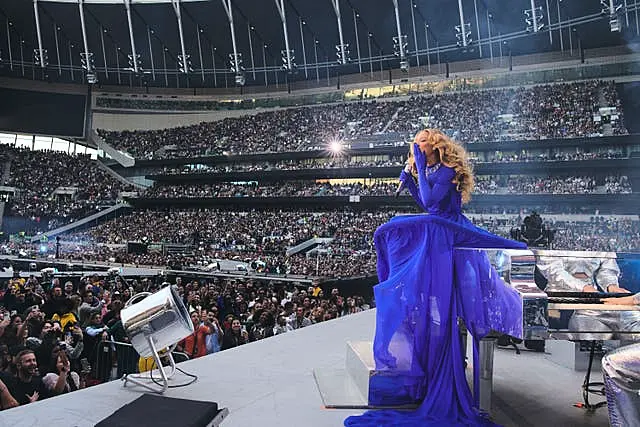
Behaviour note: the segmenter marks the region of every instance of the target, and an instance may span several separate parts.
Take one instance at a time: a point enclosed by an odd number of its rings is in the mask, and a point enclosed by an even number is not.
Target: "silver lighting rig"
[[[472,42],[471,35],[471,24],[465,21],[464,11],[463,9],[462,0],[458,0],[458,8],[459,12],[460,24],[454,27],[456,34],[457,46],[465,48],[469,46]]]
[[[350,56],[349,44],[347,43],[343,43],[345,44],[339,44],[335,46],[336,51],[336,55],[338,64],[343,65],[347,64],[351,59]]]
[[[244,86],[245,82],[246,82],[244,74],[244,67],[242,67],[242,54],[238,52],[234,24],[232,0],[222,0],[222,3],[229,22],[230,32],[232,43],[233,52],[229,56],[231,63],[230,69],[235,75],[235,83],[239,86]]]
[[[531,0],[531,9],[524,10],[526,25],[527,23],[526,31],[536,33],[541,30],[544,26],[543,19],[544,18],[543,11],[541,6],[536,6],[535,0]]]
[[[617,4],[616,0],[601,0],[601,4],[603,7],[602,14],[609,16],[610,32],[620,32],[622,29],[622,24],[620,18],[619,13],[622,8],[622,4]]]
[[[350,58],[349,55],[350,53],[348,49],[349,44],[344,41],[342,25],[341,13],[340,8],[340,4],[339,0],[331,0],[334,11],[336,15],[338,30],[339,42],[336,46],[337,53],[336,54],[339,64],[343,65],[347,64]]]
[[[42,49],[42,52],[41,50],[37,48],[33,50],[34,58],[34,63],[39,64],[44,68],[48,66],[49,62],[48,53],[47,49]],[[1,53],[0,51],[0,55],[1,57]],[[1,58],[0,61],[1,63]]]
[[[132,54],[128,54],[127,56],[128,60],[128,67],[126,70],[136,73],[142,74],[143,72],[142,64],[141,60],[141,56],[140,54],[136,54],[135,58]],[[93,54],[89,54],[91,59],[91,62],[93,62]],[[92,70],[93,69],[93,65],[91,65]]]
[[[406,56],[407,46],[408,48],[407,35],[402,34],[400,37],[396,36],[393,37],[394,55],[400,58],[400,69],[404,72],[408,72],[409,64]]]
[[[177,57],[177,62],[179,71],[186,74],[190,73],[194,71],[193,69],[190,55],[185,55],[179,54]]]
[[[81,65],[85,73],[86,78],[88,84],[94,84],[98,82],[97,73],[96,75],[95,68],[94,57],[93,53],[80,52],[81,60]]]
[[[243,65],[242,53],[231,53],[228,55],[229,59],[229,68],[231,72],[235,74],[235,83],[239,86],[243,86],[246,82],[244,74],[245,69]]]
[[[295,59],[294,50],[281,50],[280,53],[281,53],[282,67],[285,71],[292,73],[298,65],[295,63]]]
[[[397,34],[393,37],[394,47],[394,55],[400,58],[400,71],[407,73],[409,69],[409,62],[407,56],[407,47],[408,49],[407,36],[404,34],[402,34],[401,25],[399,15],[399,11],[398,0],[393,0],[394,9]]]
[[[510,42],[544,32],[552,47],[557,36],[561,52],[565,50],[565,37],[569,35],[568,46],[570,50],[578,29],[585,24],[607,21],[612,32],[628,31],[635,24],[635,34],[640,36],[640,2],[633,0],[589,0],[596,9],[577,17],[573,7],[562,10],[561,5],[580,5],[587,0],[527,0],[522,10],[525,27],[519,17],[504,32],[492,20],[498,11],[492,11],[485,0],[459,0],[450,3],[452,15],[445,24],[429,27],[432,10],[419,0],[392,0],[383,2],[386,16],[396,18],[380,34],[394,43],[383,51],[366,21],[366,14],[361,14],[350,0],[330,0],[336,21],[336,27],[329,28],[321,59],[318,34],[312,30],[311,16],[303,16],[292,1],[271,0],[269,6],[275,6],[281,25],[268,27],[269,34],[259,34],[260,22],[243,14],[244,2],[236,0],[32,0],[27,2],[27,13],[33,8],[33,45],[25,44],[25,34],[8,15],[2,26],[6,36],[3,61],[8,71],[25,77],[30,73],[34,79],[48,76],[48,71],[55,71],[57,77],[76,81],[80,74],[86,82],[113,81],[122,84],[121,76],[127,74],[141,79],[146,74],[157,84],[180,86],[184,82],[190,85],[194,71],[205,86],[210,83],[216,88],[222,77],[226,86],[228,75],[233,75],[236,86],[245,86],[245,73],[249,72],[254,84],[263,76],[266,87],[271,74],[277,83],[283,72],[289,76],[299,68],[304,72],[303,78],[320,81],[320,70],[326,68],[327,84],[331,84],[329,75],[354,71],[374,75],[374,65],[379,63],[382,80],[383,69],[399,67],[406,74],[412,64],[431,71],[432,61],[441,64],[441,55],[467,53],[478,49],[478,56],[494,59],[494,49],[508,47]],[[146,22],[144,15],[150,5],[177,20],[173,30],[161,30]],[[123,13],[117,31],[109,30],[95,13],[102,5],[118,9]],[[46,7],[52,4],[66,4],[65,13],[74,21],[68,33]],[[224,24],[228,46],[223,48],[216,29],[204,23]],[[204,15],[196,19],[191,9],[210,12],[215,7],[222,23]],[[399,5],[402,9],[407,22],[401,22]],[[52,34],[44,31],[49,25],[54,25]],[[331,52],[330,46],[335,46],[335,58]],[[97,38],[87,37],[97,31]],[[455,32],[455,39],[450,33],[451,26]],[[225,13],[218,11],[221,3]],[[635,21],[629,17],[635,11]],[[341,19],[346,12],[347,22]],[[267,66],[267,55],[272,58]],[[261,55],[263,64],[257,64]],[[228,27],[223,23],[226,16]]]

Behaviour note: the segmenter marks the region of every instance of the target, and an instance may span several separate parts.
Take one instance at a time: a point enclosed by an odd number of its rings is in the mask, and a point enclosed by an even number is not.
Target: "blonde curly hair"
[[[461,193],[462,203],[469,203],[474,187],[474,180],[473,169],[469,161],[467,152],[462,146],[454,141],[438,129],[424,129],[417,133],[413,141],[422,133],[427,133],[428,142],[432,145],[438,156],[438,159],[442,164],[455,170],[456,175],[452,181],[456,186],[457,191]],[[409,148],[409,155],[408,160],[413,175],[417,177],[417,170],[413,153],[413,147],[416,142],[411,142]]]

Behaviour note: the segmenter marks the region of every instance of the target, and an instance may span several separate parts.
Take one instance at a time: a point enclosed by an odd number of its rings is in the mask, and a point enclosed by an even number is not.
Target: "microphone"
[[[395,197],[398,198],[401,193],[404,189],[406,185],[405,181],[403,181],[401,180],[399,184],[395,193]],[[410,170],[410,166],[407,162],[403,171],[404,172],[408,174],[410,174],[411,168]]]

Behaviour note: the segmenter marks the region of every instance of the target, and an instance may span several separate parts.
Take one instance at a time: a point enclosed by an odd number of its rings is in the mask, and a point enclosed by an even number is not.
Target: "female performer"
[[[399,216],[379,227],[374,236],[378,259],[377,269],[380,282],[374,289],[377,307],[376,330],[373,349],[377,370],[390,371],[379,383],[371,382],[370,403],[376,406],[391,406],[417,402],[421,404],[416,411],[378,410],[347,418],[345,426],[466,426],[493,425],[486,415],[478,411],[478,388],[473,398],[465,377],[463,361],[464,357],[458,329],[458,318],[463,319],[467,328],[474,337],[474,367],[478,367],[477,351],[479,339],[493,330],[517,337],[522,336],[522,308],[516,291],[506,286],[492,267],[485,253],[479,250],[455,248],[500,248],[523,249],[526,245],[496,236],[473,225],[461,212],[461,205],[469,200],[473,187],[473,174],[464,149],[438,130],[427,129],[418,133],[411,145],[408,163],[400,178],[420,207],[430,215]],[[417,175],[418,187],[414,182],[411,172]]]

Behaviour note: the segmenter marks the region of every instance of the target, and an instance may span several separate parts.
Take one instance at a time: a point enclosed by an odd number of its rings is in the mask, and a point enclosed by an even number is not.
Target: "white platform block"
[[[581,349],[581,342],[577,342],[562,340],[546,340],[546,353],[545,357],[549,360],[561,366],[577,371],[586,371],[588,367],[590,353],[590,349],[588,345],[583,344]],[[595,351],[593,362],[592,372],[599,372],[601,369],[602,352]]]
[[[421,376],[409,375],[410,360],[397,359],[398,369],[390,370],[376,370],[373,355],[372,341],[347,341],[345,368],[332,370],[322,369],[314,369],[314,375],[326,408],[361,408],[365,409],[384,408],[416,408],[420,401],[408,395],[398,395],[398,384],[403,384],[403,388],[418,393],[415,389],[411,389],[411,384],[415,382],[415,387],[422,387]]]

